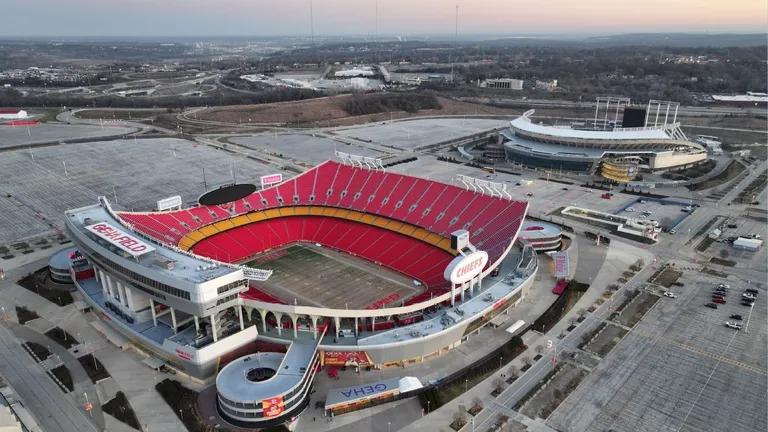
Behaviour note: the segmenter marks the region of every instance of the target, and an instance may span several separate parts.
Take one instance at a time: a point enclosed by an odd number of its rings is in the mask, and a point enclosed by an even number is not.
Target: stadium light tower
[[[310,0],[309,4],[310,22],[310,31],[311,43],[313,46],[315,41],[314,38],[314,28],[313,7],[313,0]]]

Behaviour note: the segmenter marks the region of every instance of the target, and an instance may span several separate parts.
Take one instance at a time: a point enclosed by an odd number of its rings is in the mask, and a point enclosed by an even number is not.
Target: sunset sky
[[[434,33],[453,34],[455,6],[459,5],[459,32],[463,34],[594,34],[640,32],[765,32],[768,25],[768,0],[543,0],[533,1],[503,0],[378,0],[379,18],[379,33],[401,35]],[[70,36],[90,35],[123,36],[303,35],[310,33],[309,17],[310,0],[0,0],[0,36],[27,36],[31,35]],[[363,35],[375,34],[375,0],[313,0],[315,34],[320,35],[354,34]]]

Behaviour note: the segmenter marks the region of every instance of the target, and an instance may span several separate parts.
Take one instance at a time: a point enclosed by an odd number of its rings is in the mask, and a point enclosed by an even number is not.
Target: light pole
[[[429,414],[430,408],[430,402],[432,402],[428,400],[427,403],[427,415]]]
[[[391,432],[391,422],[387,422],[387,431],[390,432]]]
[[[475,432],[475,418],[473,417],[472,416],[470,420],[472,428],[472,432]]]

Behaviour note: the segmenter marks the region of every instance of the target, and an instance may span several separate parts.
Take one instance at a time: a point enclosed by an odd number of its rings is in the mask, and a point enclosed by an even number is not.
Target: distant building
[[[554,79],[556,80],[548,81],[544,81],[536,80],[535,85],[536,89],[543,89],[548,91],[552,91],[558,87],[558,80]]]
[[[12,108],[4,109],[6,108],[0,108],[0,120],[9,120],[24,119],[28,118],[28,113],[24,110]]]
[[[743,95],[711,95],[712,99],[717,103],[733,105],[768,105],[768,93],[752,92],[748,92]]]
[[[333,74],[337,78],[341,78],[364,77],[371,77],[375,75],[375,73],[370,66],[362,66],[360,67],[355,67],[348,69],[337,71]]]
[[[478,82],[478,86],[482,88],[507,89],[516,90],[523,90],[523,80],[514,79],[510,78],[496,78],[494,79],[488,79]]]

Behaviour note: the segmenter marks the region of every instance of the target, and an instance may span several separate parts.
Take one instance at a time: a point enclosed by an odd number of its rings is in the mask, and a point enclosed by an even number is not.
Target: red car
[[[711,300],[715,303],[724,304],[726,303],[725,299],[721,298],[714,298]]]

